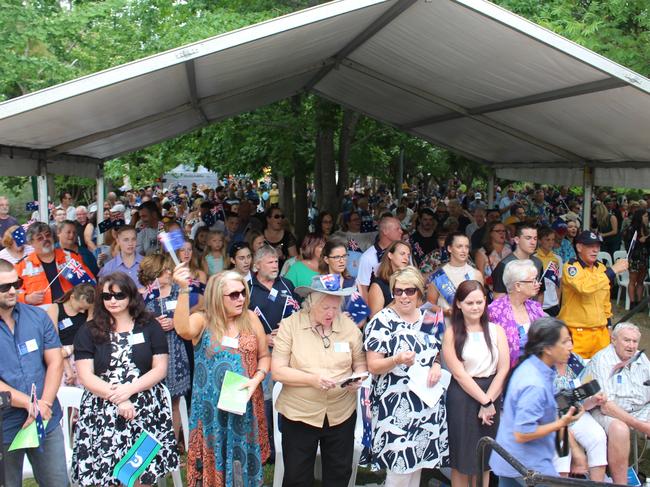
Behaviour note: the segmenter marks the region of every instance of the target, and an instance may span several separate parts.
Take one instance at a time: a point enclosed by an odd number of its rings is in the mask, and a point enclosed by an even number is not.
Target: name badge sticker
[[[59,330],[64,330],[73,325],[73,324],[70,318],[66,318],[64,319],[58,323],[58,326]]]
[[[130,345],[135,345],[145,343],[145,341],[144,336],[142,332],[134,334],[133,334],[129,336]]]
[[[19,352],[21,356],[38,350],[38,344],[36,340],[37,339],[31,339],[19,345]]]
[[[334,351],[337,353],[349,353],[350,349],[349,342],[335,342],[334,345]]]
[[[623,382],[623,378],[621,374],[618,374],[616,379],[617,384],[622,384]]]
[[[177,305],[177,300],[170,300],[165,303],[165,309],[167,312],[174,311]]]
[[[222,346],[235,349],[238,349],[239,340],[236,338],[225,336],[223,336],[221,342]]]
[[[270,300],[274,302],[276,299],[278,294],[278,290],[274,288],[272,288],[269,293],[268,298]]]

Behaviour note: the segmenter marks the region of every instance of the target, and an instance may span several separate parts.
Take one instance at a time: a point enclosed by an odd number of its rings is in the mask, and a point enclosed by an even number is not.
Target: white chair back
[[[607,267],[611,267],[612,263],[613,263],[612,258],[612,257],[609,253],[604,251],[600,251],[597,256],[597,259],[607,266]]]
[[[62,427],[64,438],[64,443],[66,454],[66,460],[68,456],[68,452],[72,453],[73,425],[71,420],[75,410],[79,410],[84,389],[76,387],[66,386],[62,386],[57,393],[57,397],[61,406],[63,415],[62,418]]]
[[[613,256],[613,260],[614,264],[618,260],[627,258],[627,251],[625,250],[618,250],[614,252]]]

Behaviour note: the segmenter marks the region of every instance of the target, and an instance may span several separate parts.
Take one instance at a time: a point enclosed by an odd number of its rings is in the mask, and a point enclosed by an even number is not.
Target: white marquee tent
[[[650,188],[650,80],[485,0],[339,0],[175,49],[36,92],[0,104],[0,175],[39,174],[39,196],[44,199],[47,172],[97,176],[99,191],[103,191],[102,162],[301,92],[312,92],[493,167],[498,177],[547,183],[584,184],[589,192],[592,184]]]

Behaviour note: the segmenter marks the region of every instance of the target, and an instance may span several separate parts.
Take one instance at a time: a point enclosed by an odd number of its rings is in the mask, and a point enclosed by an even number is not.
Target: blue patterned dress
[[[188,355],[183,341],[178,335],[175,330],[166,331],[166,336],[169,350],[168,369],[167,376],[164,382],[170,392],[173,399],[182,396],[190,390],[190,371]],[[171,292],[168,297],[162,298],[159,297],[145,300],[145,305],[147,310],[157,317],[165,314],[169,317],[173,317],[174,310],[168,308],[168,303],[178,299],[179,288],[176,284],[172,284]]]
[[[438,468],[447,465],[449,452],[445,402],[444,395],[434,408],[427,406],[408,386],[408,366],[398,365],[386,374],[373,376],[370,400],[371,404],[373,432],[369,463],[372,470],[387,469],[396,474],[408,474],[423,468]],[[423,366],[431,366],[440,350],[440,343],[433,334],[420,332],[423,316],[413,324],[405,322],[392,308],[388,307],[380,311],[366,327],[364,345],[365,350],[384,354],[389,358],[403,351],[416,351],[416,361]]]
[[[195,347],[195,366],[190,423],[190,442],[187,461],[187,486],[192,487],[199,485],[203,487],[261,486],[263,479],[263,464],[270,454],[262,391],[260,386],[252,396],[244,415],[239,415],[216,409],[225,372],[229,370],[251,378],[257,369],[258,346],[257,337],[251,332],[239,334],[239,349],[228,348],[212,341],[210,332],[207,328],[203,333],[200,341]],[[242,484],[235,484],[235,472],[241,472]]]

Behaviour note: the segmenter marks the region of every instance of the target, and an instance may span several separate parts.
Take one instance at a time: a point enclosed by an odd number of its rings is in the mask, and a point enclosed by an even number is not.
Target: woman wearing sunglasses
[[[443,340],[443,357],[452,377],[446,396],[448,416],[450,461],[452,487],[464,487],[481,483],[486,484],[489,475],[487,463],[479,470],[474,453],[480,438],[486,436],[495,438],[499,422],[500,398],[509,368],[508,344],[503,329],[496,324],[488,322],[486,293],[482,284],[474,280],[461,282],[456,291],[451,314],[451,326],[446,329]]]
[[[284,215],[281,209],[274,207],[270,207],[266,212],[266,226],[264,230],[264,237],[267,243],[276,249],[278,253],[279,263],[279,268],[282,269],[285,261],[291,257],[295,257],[298,255],[296,238],[288,231],[284,228]]]
[[[144,303],[132,279],[125,273],[115,272],[100,278],[94,309],[94,317],[80,328],[75,338],[75,363],[80,381],[86,390],[82,397],[75,437],[71,472],[72,480],[81,486],[116,485],[113,470],[119,460],[123,458],[144,431],[154,435],[163,446],[139,478],[141,484],[150,485],[178,467],[178,457],[172,423],[172,411],[166,401],[164,388],[161,383],[167,374],[168,354],[167,342],[163,330],[145,309]]]
[[[205,305],[202,311],[190,314],[189,299],[190,271],[184,263],[175,268],[173,278],[180,288],[173,321],[177,334],[194,344],[195,360],[195,371],[193,380],[190,425],[190,438],[187,462],[187,486],[192,487],[199,485],[222,487],[236,485],[241,474],[241,486],[261,485],[263,473],[262,466],[270,454],[261,384],[270,369],[270,357],[262,324],[254,312],[248,310],[249,294],[244,276],[236,272],[228,271],[212,276],[208,282],[205,293]],[[245,384],[249,399],[245,413],[241,416],[217,408],[225,375],[228,370],[248,378]],[[241,471],[235,466],[238,461],[241,466]]]
[[[395,272],[408,266],[411,258],[411,247],[407,242],[397,241],[391,244],[386,250],[383,255],[376,273],[372,278],[369,290],[368,302],[370,309],[370,316],[373,316],[387,305],[392,302],[393,298],[389,284],[390,276]]]
[[[298,487],[312,486],[314,481],[314,463],[319,443],[322,462],[322,486],[327,487],[339,487],[348,485],[352,470],[352,459],[354,451],[354,432],[356,419],[357,391],[364,376],[345,383],[352,375],[365,373],[367,369],[361,334],[355,323],[341,311],[343,297],[351,295],[355,288],[341,288],[337,275],[313,276],[310,286],[296,287],[296,293],[305,298],[302,309],[281,321],[278,333],[274,340],[272,368],[274,380],[284,385],[276,402],[276,408],[280,414],[279,424],[282,432],[282,444],[284,467],[283,485]]]
[[[419,307],[425,299],[424,279],[419,271],[411,265],[395,272],[389,280],[394,300],[374,317],[366,327],[364,345],[367,353],[368,369],[373,375],[371,392],[372,424],[373,430],[370,463],[372,470],[387,469],[386,487],[418,487],[423,468],[439,468],[446,465],[448,450],[445,401],[440,400],[433,406],[429,406],[407,386],[409,369],[415,365],[426,377],[426,385],[422,384],[423,388],[435,386],[441,377],[440,352],[441,344],[433,330],[429,330],[424,322],[424,314]]]

